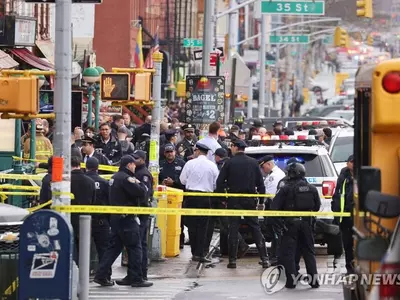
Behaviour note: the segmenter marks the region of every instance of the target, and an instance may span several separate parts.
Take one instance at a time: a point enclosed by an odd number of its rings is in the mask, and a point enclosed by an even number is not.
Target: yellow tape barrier
[[[52,200],[50,200],[46,202],[37,206],[26,209],[31,213],[34,212],[47,206],[52,204]]]
[[[42,180],[45,175],[44,173],[39,175],[25,174],[6,174],[0,173],[0,179],[22,180],[38,180],[38,181]],[[109,179],[114,175],[112,174],[108,174],[106,175],[98,175],[101,177],[105,179]]]
[[[169,195],[173,195],[177,194],[185,196],[197,196],[218,197],[228,197],[226,198],[232,197],[253,198],[263,197],[272,198],[276,195],[274,194],[249,194],[229,193],[214,193],[208,192],[210,193],[196,192],[186,192],[166,191],[156,191],[155,190],[154,195],[165,195],[165,194]],[[323,198],[328,199],[333,198],[330,196],[322,196]]]
[[[104,171],[117,172],[119,168],[120,167],[105,165],[99,165],[98,169]],[[42,163],[46,163],[49,161],[45,160],[29,159],[27,159],[19,157],[13,156],[12,158],[15,160],[21,160],[19,161],[25,160]],[[86,164],[85,163],[81,163],[81,168],[86,168]]]
[[[27,186],[19,185],[3,184],[4,185],[0,185],[0,190],[6,189],[15,190],[29,190],[36,191],[40,190],[40,187],[38,186]]]
[[[257,210],[235,210],[227,209],[223,210],[217,209],[189,209],[185,208],[181,209],[171,208],[136,207],[116,206],[92,206],[78,205],[62,206],[58,205],[51,208],[59,212],[70,213],[107,214],[135,214],[140,215],[144,214],[149,215],[153,214],[160,215],[174,215],[197,216],[233,216],[242,217],[257,216],[280,217],[303,217],[320,216],[349,217],[351,213],[323,212],[299,211],[273,211],[269,210],[265,211]]]

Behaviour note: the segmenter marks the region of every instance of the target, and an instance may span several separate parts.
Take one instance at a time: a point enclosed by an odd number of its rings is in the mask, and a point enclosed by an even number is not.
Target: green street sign
[[[270,36],[270,43],[273,44],[308,44],[310,40],[309,36],[307,35],[274,35]]]
[[[275,65],[275,61],[273,60],[266,60],[265,63],[268,67],[269,66]]]
[[[203,45],[203,40],[201,39],[197,39],[185,38],[183,41],[183,47],[187,48],[198,47],[202,47]]]
[[[323,43],[326,44],[332,44],[333,42],[333,37],[331,36],[327,36],[329,37],[325,37],[323,40]]]
[[[325,15],[325,1],[300,1],[296,2],[292,1],[262,0],[261,5],[261,13],[266,14],[274,14],[297,15]]]

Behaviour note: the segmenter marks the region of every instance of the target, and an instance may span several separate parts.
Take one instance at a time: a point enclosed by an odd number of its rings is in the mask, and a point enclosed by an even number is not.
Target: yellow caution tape
[[[35,191],[40,190],[40,187],[38,186],[29,186],[17,185],[3,184],[5,185],[0,185],[0,190],[2,189],[19,190],[31,190]]]
[[[236,216],[241,217],[258,216],[281,217],[301,217],[322,216],[329,217],[327,216],[342,217],[349,217],[351,213],[325,212],[297,211],[274,211],[266,210],[268,211],[256,210],[233,210],[228,209],[224,210],[214,209],[189,209],[185,208],[181,209],[171,208],[136,207],[122,206],[94,206],[76,205],[62,206],[58,205],[51,208],[57,211],[67,213],[110,214],[136,214],[140,215],[144,214],[149,215],[153,214],[160,215],[174,215],[197,216]]]
[[[21,196],[38,196],[39,194],[39,192],[0,192],[0,195],[12,195],[16,196],[20,195]]]
[[[221,197],[228,197],[226,198],[233,197],[238,197],[253,198],[264,197],[271,198],[275,197],[275,194],[249,194],[229,193],[213,193],[209,192],[205,193],[201,192],[186,192],[166,191],[156,191],[155,190],[154,195],[166,195],[164,194],[171,195],[177,195],[190,196],[194,196]],[[330,196],[322,196],[323,198],[328,199],[333,198]]]
[[[99,165],[98,169],[104,171],[117,172],[119,168],[120,167],[105,165]],[[15,160],[28,160],[34,162],[45,163],[49,162],[46,160],[30,159],[20,158],[22,157],[13,156],[12,158]],[[81,163],[81,168],[86,168],[86,164],[85,163]]]
[[[30,213],[31,211],[31,213],[43,208],[47,206],[52,204],[52,200],[50,200],[46,202],[37,206],[35,206],[27,209]]]
[[[36,175],[28,174],[8,174],[0,173],[0,179],[20,180],[42,180],[43,178],[46,174],[44,173]],[[98,175],[101,177],[105,179],[109,179],[114,175],[112,174],[108,174],[106,175]]]
[[[16,292],[19,285],[19,279],[18,276],[4,292],[3,295],[7,296],[11,296],[12,294]],[[9,298],[7,297],[5,298],[0,298],[3,299]]]

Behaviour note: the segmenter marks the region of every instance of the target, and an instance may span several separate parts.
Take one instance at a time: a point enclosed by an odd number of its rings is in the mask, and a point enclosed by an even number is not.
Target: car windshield
[[[344,162],[348,159],[349,156],[353,153],[353,149],[354,139],[351,135],[350,137],[338,137],[335,142],[332,146],[331,157],[333,163]]]
[[[315,107],[305,113],[308,115],[309,116],[317,116],[321,113],[324,108],[322,107]]]
[[[342,118],[348,121],[351,121],[354,116],[354,112],[352,111],[334,111],[327,115],[326,117],[335,118]]]
[[[283,170],[286,170],[287,162],[290,158],[295,157],[299,162],[304,163],[306,170],[306,177],[325,177],[321,163],[322,162],[317,155],[309,154],[300,154],[296,153],[296,154],[285,153],[283,154],[274,154],[274,160],[276,165]],[[265,153],[261,154],[246,154],[249,156],[259,160],[267,154]]]

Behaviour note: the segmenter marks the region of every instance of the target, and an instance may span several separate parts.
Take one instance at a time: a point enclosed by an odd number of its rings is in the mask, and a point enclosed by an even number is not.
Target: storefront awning
[[[0,50],[0,70],[5,69],[11,69],[17,67],[19,64],[10,56],[6,53]]]
[[[42,53],[47,60],[52,64],[54,65],[54,54],[55,48],[53,42],[49,41],[36,41],[36,45]]]
[[[54,66],[40,58],[34,55],[32,52],[25,48],[18,48],[14,49],[10,49],[11,53],[28,64],[37,69],[45,71],[54,70]]]

